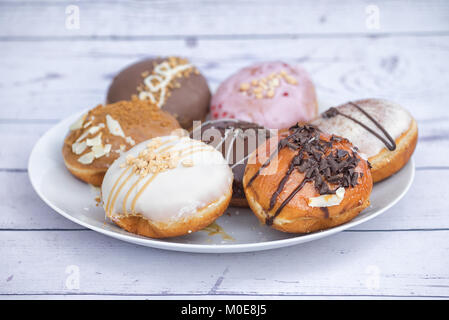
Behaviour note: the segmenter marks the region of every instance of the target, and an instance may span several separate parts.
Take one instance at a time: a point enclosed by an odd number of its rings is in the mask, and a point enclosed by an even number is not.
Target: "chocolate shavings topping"
[[[296,170],[304,174],[304,179],[283,202],[272,216],[268,216],[266,220],[266,225],[271,225],[276,216],[280,213],[285,206],[302,188],[308,182],[314,182],[314,186],[320,195],[327,194],[334,194],[339,187],[347,188],[357,186],[359,175],[355,170],[360,160],[357,156],[355,151],[349,152],[342,149],[332,150],[334,142],[338,143],[346,139],[335,136],[331,137],[330,141],[320,139],[320,130],[314,126],[308,125],[301,126],[296,125],[290,128],[291,134],[287,137],[280,140],[277,149],[259,169],[249,181],[246,187],[249,187],[259,174],[263,168],[267,167],[273,158],[281,149],[285,147],[298,152],[292,159],[290,163],[287,171],[270,200],[270,205],[268,211],[273,209],[276,203],[277,198],[282,191],[291,174]],[[331,189],[329,184],[337,185],[336,189]]]

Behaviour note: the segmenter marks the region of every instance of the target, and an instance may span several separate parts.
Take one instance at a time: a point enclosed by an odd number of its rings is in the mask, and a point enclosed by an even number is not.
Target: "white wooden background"
[[[449,177],[449,3],[445,1],[243,1],[136,1],[88,0],[0,1],[0,298],[125,298],[184,297],[198,299],[206,297],[361,298],[449,298],[449,219],[447,182]],[[227,76],[238,68],[260,60],[282,59],[294,63],[302,63],[310,72],[323,100],[339,103],[353,98],[384,97],[400,102],[418,119],[420,138],[414,157],[417,165],[415,182],[403,200],[385,214],[363,225],[322,240],[282,249],[246,254],[198,254],[169,252],[128,244],[85,229],[61,217],[42,202],[32,189],[27,176],[27,160],[32,147],[41,135],[59,120],[75,112],[103,101],[107,87],[114,73],[125,65],[148,56],[174,54],[187,56],[205,73],[213,90]],[[67,5],[77,5],[80,11],[80,29],[66,29]],[[369,4],[378,5],[380,29],[367,28]],[[79,267],[80,283],[78,290],[65,286],[72,265]]]

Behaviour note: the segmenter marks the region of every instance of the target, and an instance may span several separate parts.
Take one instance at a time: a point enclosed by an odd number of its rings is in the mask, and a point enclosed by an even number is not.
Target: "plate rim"
[[[304,235],[299,235],[291,238],[265,241],[256,243],[236,244],[197,244],[166,242],[162,240],[147,238],[142,238],[134,233],[124,234],[108,230],[92,225],[73,216],[53,204],[51,200],[46,197],[37,186],[35,179],[34,169],[35,165],[33,160],[38,152],[40,145],[55,131],[65,123],[86,112],[87,108],[81,112],[75,113],[61,120],[46,131],[38,140],[34,145],[30,154],[27,165],[28,173],[28,177],[34,190],[41,199],[45,203],[56,212],[69,220],[90,230],[95,231],[101,234],[127,242],[154,248],[173,251],[199,253],[228,253],[251,252],[267,250],[291,246],[308,242],[332,235],[351,228],[368,221],[374,218],[388,210],[401,200],[408,191],[413,183],[415,176],[415,164],[412,156],[407,164],[412,166],[411,174],[404,189],[394,200],[387,205],[376,212],[365,217],[359,220],[353,220],[338,226],[328,229]]]

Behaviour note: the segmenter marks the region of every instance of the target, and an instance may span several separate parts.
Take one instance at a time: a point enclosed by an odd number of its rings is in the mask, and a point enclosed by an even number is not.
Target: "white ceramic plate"
[[[371,206],[350,222],[328,230],[305,235],[286,234],[262,225],[249,209],[235,208],[229,207],[225,214],[215,222],[220,228],[215,227],[218,234],[213,227],[185,236],[161,240],[147,238],[126,232],[105,218],[104,212],[101,206],[97,206],[96,198],[99,194],[99,189],[86,184],[73,177],[67,170],[64,165],[61,152],[64,138],[70,125],[81,116],[80,112],[60,122],[46,133],[36,144],[29,159],[28,171],[31,182],[38,195],[55,211],[74,222],[93,230],[118,239],[141,245],[163,249],[190,252],[217,253],[256,251],[283,247],[310,241],[325,237],[355,226],[369,220],[386,211],[403,197],[409,188],[414,178],[414,164],[412,160],[398,173],[386,180],[375,185],[371,197]]]

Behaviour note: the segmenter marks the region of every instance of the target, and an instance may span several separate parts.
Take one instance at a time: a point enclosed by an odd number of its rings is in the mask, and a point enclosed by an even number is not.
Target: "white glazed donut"
[[[409,112],[399,105],[389,101],[381,99],[364,99],[346,103],[335,108],[331,108],[325,112],[317,119],[311,122],[324,132],[341,136],[350,140],[369,161],[372,167],[372,174],[374,182],[380,181],[390,176],[398,171],[407,163],[413,152],[417,142],[418,132],[416,122]]]
[[[119,226],[130,232],[154,238],[159,238],[177,236],[197,231],[209,225],[225,211],[231,198],[233,176],[230,168],[220,152],[202,142],[185,137],[167,136],[153,139],[140,143],[117,159],[107,171],[102,186],[103,206],[108,217]]]

